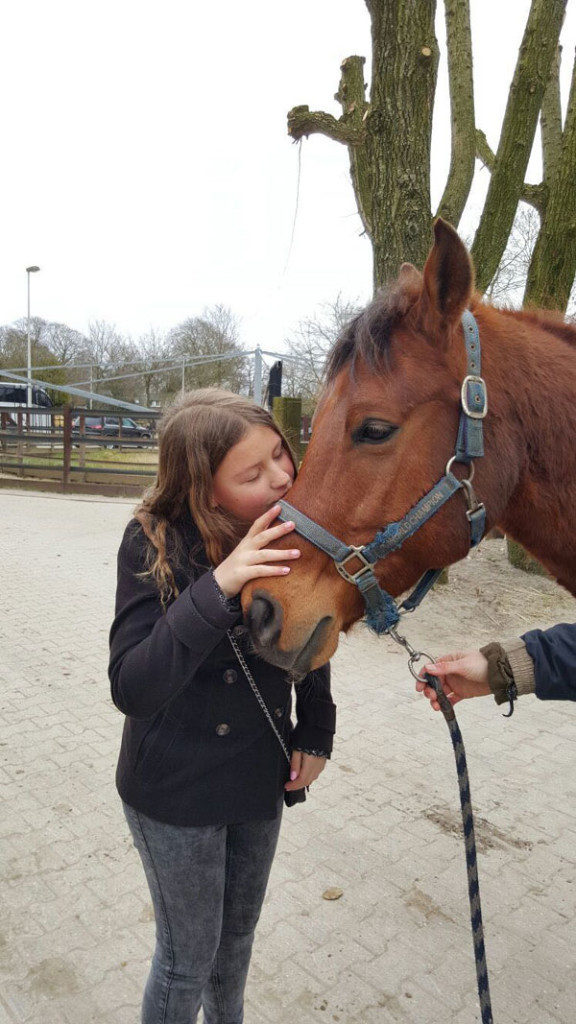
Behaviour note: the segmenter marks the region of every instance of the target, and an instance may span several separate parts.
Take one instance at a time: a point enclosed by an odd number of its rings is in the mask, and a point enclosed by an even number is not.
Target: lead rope
[[[408,664],[411,674],[417,679],[424,680],[435,692],[450,733],[456,763],[465,845],[470,913],[476,970],[478,996],[480,1004],[482,1024],[493,1024],[482,920],[473,814],[465,749],[453,707],[436,678],[427,673],[418,674],[413,666],[424,656],[431,662],[435,660],[424,652],[416,651],[404,636],[399,635],[393,627],[388,632],[392,639],[406,650],[409,656]]]

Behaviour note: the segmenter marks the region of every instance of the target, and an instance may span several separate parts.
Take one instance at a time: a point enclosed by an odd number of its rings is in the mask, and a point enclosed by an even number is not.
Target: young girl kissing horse
[[[296,690],[297,725],[291,727],[291,683],[285,672],[254,657],[241,621],[240,592],[246,581],[288,574],[297,550],[270,550],[270,543],[292,532],[293,523],[271,525],[278,516],[278,502],[292,485],[297,467],[286,441],[269,414],[248,399],[211,388],[182,395],[165,414],[159,426],[159,460],[157,480],[127,527],[119,550],[116,613],[111,632],[110,680],[114,703],[126,716],[117,771],[117,784],[126,817],[148,881],[156,918],[156,946],[143,1000],[142,1024],[193,1024],[202,1006],[205,1024],[242,1024],[244,994],[254,935],[276,847],[283,804],[297,802],[321,772],[331,752],[335,720],[327,664],[306,677]],[[262,692],[263,708],[251,689],[249,675]],[[289,763],[279,740],[292,751]]]

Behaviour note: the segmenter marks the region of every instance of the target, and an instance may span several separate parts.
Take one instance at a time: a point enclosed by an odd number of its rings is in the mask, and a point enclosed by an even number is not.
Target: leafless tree
[[[302,397],[304,410],[307,414],[313,409],[322,381],[323,370],[327,354],[343,328],[360,311],[360,303],[345,300],[340,293],[332,303],[326,303],[321,306],[317,315],[302,320],[295,329],[293,334],[286,340],[287,351],[290,358],[283,360],[283,394],[294,397]]]
[[[239,392],[245,389],[248,373],[247,360],[239,341],[239,322],[228,307],[220,305],[205,309],[202,315],[186,319],[170,331],[167,340],[167,349],[170,357],[187,363],[184,379],[186,388],[191,389],[210,386],[216,386]],[[167,382],[167,389],[173,393],[181,387],[182,377],[181,373],[172,375]],[[203,356],[209,361],[201,363]],[[218,356],[225,357],[219,361]]]
[[[173,361],[169,353],[169,348],[166,336],[154,328],[150,328],[148,332],[139,336],[136,340],[136,347],[138,351],[140,361],[137,367],[143,369],[140,379],[144,394],[145,403],[149,408],[152,403],[160,401],[166,395],[166,386],[170,376],[165,370]]]
[[[490,172],[489,188],[472,248],[479,288],[486,291],[494,277],[507,245],[520,200],[537,208],[541,224],[528,275],[524,301],[565,310],[576,272],[576,62],[565,118],[561,114],[558,42],[568,0],[532,0],[509,94],[497,150],[492,152],[485,135],[476,124],[473,73],[473,46],[470,16],[471,1],[481,6],[481,0],[444,0],[451,110],[452,144],[451,167],[437,212],[457,227],[469,195],[477,157]],[[352,184],[361,221],[373,248],[375,290],[396,274],[402,261],[409,260],[422,267],[431,242],[430,154],[439,51],[435,30],[436,0],[364,0],[372,24],[371,85],[364,82],[364,56],[352,55],[343,60],[336,98],[341,106],[341,117],[300,105],[288,113],[288,131],[294,140],[319,133],[348,148]],[[539,118],[542,126],[543,179],[534,185],[525,181]]]

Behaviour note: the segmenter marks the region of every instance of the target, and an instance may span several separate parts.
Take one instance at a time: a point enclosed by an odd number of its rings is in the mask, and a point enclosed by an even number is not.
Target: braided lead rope
[[[465,846],[470,913],[477,981],[477,988],[481,1012],[482,1024],[493,1024],[484,938],[478,875],[474,823],[466,756],[462,737],[453,707],[443,690],[439,680],[425,672],[418,674],[414,665],[424,656],[429,661],[435,661],[432,657],[413,648],[406,638],[397,633],[396,629],[390,629],[389,634],[394,641],[404,647],[409,655],[408,663],[411,674],[417,679],[424,680],[435,692],[442,712],[450,733],[456,764]]]
[[[425,672],[422,676],[435,691],[450,734],[456,763],[465,845],[470,913],[476,970],[478,996],[480,1004],[482,1024],[493,1024],[483,929],[476,849],[474,823],[466,756],[462,736],[452,705],[444,693],[437,679]]]
[[[247,664],[239,646],[229,630],[226,633],[230,643],[243,670],[248,682],[262,709],[264,714],[277,738],[280,745],[289,764],[291,761],[290,754],[286,745],[273,720]]]

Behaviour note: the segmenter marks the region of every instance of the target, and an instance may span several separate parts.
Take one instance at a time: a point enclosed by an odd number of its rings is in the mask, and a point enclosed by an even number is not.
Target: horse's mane
[[[406,313],[410,300],[405,287],[397,281],[381,291],[371,303],[344,327],[329,354],[325,369],[325,379],[328,384],[335,378],[343,367],[351,363],[352,369],[359,358],[372,369],[379,367],[388,354],[391,335],[396,324]]]
[[[358,359],[376,371],[388,357],[392,333],[398,322],[407,312],[414,301],[414,291],[397,279],[388,287],[382,290],[370,304],[344,327],[328,356],[325,371],[325,381],[328,385],[346,365],[351,364],[353,369]],[[576,322],[566,321],[561,313],[535,309],[516,310],[488,305],[484,308],[535,326],[553,335],[571,346],[576,347]],[[476,293],[470,305],[476,310],[482,307],[481,296]]]
[[[522,310],[498,309],[497,311],[525,323],[529,323],[539,327],[570,345],[576,347],[576,323],[572,320],[565,321],[563,313],[536,309]]]

